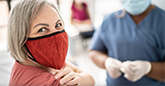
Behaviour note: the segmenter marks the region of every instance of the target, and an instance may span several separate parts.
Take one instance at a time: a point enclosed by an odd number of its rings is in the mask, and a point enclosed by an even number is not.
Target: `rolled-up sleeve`
[[[89,49],[92,50],[100,51],[106,53],[107,51],[107,50],[102,39],[101,38],[101,34],[104,34],[101,32],[101,28],[100,28],[96,30],[92,38],[91,45],[90,43]]]

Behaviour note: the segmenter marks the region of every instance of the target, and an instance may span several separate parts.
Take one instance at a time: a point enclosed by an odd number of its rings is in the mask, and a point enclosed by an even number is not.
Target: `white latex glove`
[[[151,65],[150,62],[146,61],[142,61],[139,60],[135,61],[130,62],[132,61],[127,61],[122,63],[122,66],[120,70],[124,73],[124,77],[133,82],[135,82],[140,79],[145,75],[149,73],[151,69]]]
[[[118,78],[121,74],[120,70],[122,63],[122,62],[116,59],[114,59],[110,57],[108,57],[105,62],[105,67],[110,77],[114,79]]]

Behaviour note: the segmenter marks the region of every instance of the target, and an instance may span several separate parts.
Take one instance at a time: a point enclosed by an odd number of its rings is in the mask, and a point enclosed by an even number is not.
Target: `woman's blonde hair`
[[[26,48],[25,49],[25,44],[28,38],[28,37],[30,30],[30,26],[34,18],[48,5],[54,8],[62,21],[64,24],[64,22],[58,10],[56,5],[52,2],[47,0],[19,0],[15,5],[13,9],[11,10],[8,22],[8,50],[11,55],[15,60],[20,61],[24,61],[26,58],[28,54],[28,52]]]

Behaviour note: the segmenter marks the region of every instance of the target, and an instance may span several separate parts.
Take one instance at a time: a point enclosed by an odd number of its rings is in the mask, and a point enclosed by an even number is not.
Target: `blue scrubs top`
[[[162,10],[157,7],[155,7],[140,23],[136,25],[135,23],[128,13],[127,12],[123,18],[117,18],[115,14],[117,13],[115,13],[111,14],[105,17],[101,25],[99,30],[96,31],[92,39],[92,42],[90,46],[90,49],[100,51],[108,54],[108,56],[112,57],[121,61],[132,60],[130,61],[139,60],[146,60],[152,62],[161,62],[165,61],[165,11]],[[135,86],[133,85],[140,86],[165,86],[165,83],[163,82],[152,79],[146,76],[143,77],[139,80],[135,82],[128,81],[127,79],[123,77],[123,75],[116,79],[112,79],[107,73],[107,77],[106,81],[108,86],[124,86],[122,85],[129,86]],[[123,12],[120,9],[119,13]]]

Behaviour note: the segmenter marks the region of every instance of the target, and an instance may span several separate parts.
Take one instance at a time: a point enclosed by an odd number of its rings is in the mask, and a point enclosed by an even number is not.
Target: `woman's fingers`
[[[66,68],[58,72],[55,76],[56,80],[57,79],[61,78],[66,75],[72,71],[69,67],[66,67]]]
[[[59,71],[55,76],[56,80],[57,79],[61,78],[60,83],[62,85],[75,85],[73,86],[78,85],[79,85],[80,80],[81,82],[80,78],[77,73],[76,73],[69,67],[68,67],[64,68],[64,69]]]
[[[60,81],[60,84],[63,84],[75,78],[75,73],[73,72],[71,72],[69,73],[63,77]]]
[[[66,85],[80,85],[81,78],[78,76],[76,77],[72,80],[66,83]]]

